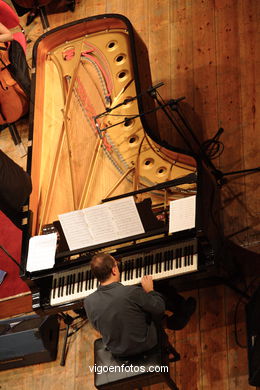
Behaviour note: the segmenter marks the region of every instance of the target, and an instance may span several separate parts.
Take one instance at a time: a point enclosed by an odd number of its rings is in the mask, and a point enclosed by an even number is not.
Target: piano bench
[[[141,390],[143,386],[148,386],[164,382],[167,384],[170,389],[178,390],[177,386],[170,376],[170,371],[169,362],[180,360],[180,356],[173,347],[169,343],[167,338],[167,344],[160,343],[152,350],[130,358],[115,358],[110,351],[105,348],[101,338],[94,341],[94,361],[95,365],[94,378],[94,383],[96,388],[102,390],[115,390],[120,389],[129,390],[136,389]],[[169,358],[170,352],[173,356],[173,358]]]

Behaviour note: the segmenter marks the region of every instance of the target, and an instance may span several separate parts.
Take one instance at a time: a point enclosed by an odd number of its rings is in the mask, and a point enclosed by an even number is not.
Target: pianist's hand
[[[154,290],[153,283],[153,281],[152,276],[148,275],[146,275],[142,277],[141,282],[143,288],[147,293]]]

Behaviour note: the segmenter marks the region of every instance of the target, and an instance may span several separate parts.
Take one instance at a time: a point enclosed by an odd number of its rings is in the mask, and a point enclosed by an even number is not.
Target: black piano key
[[[183,248],[180,248],[179,264],[179,268],[183,267],[182,266],[182,260],[183,252]]]
[[[159,273],[163,272],[162,271],[162,254],[160,251],[159,256],[159,265],[158,270],[159,268]]]
[[[74,276],[76,275],[72,274],[71,277],[71,284],[70,282],[71,288],[71,294],[75,293],[74,292]]]
[[[194,251],[194,247],[195,246],[191,245],[191,265],[193,265],[193,259]]]
[[[150,275],[151,273],[151,262],[150,255],[148,255],[147,258],[147,275]]]
[[[62,276],[61,281],[61,287],[60,296],[63,296],[65,282],[65,278],[66,277]]]
[[[92,273],[90,270],[89,275],[88,286],[88,290],[92,289],[91,288],[91,283]]]
[[[175,258],[176,256],[176,269],[178,269],[179,265],[179,248],[176,248],[175,254],[176,254]]]
[[[154,255],[152,253],[150,256],[150,273],[152,276],[153,272],[154,259]]]
[[[169,253],[170,258],[169,263],[169,267],[171,271],[173,268],[174,258],[174,254],[173,250],[170,250]]]
[[[84,291],[83,290],[84,280],[84,272],[81,272],[80,288],[80,292]]]
[[[128,267],[127,280],[130,280],[131,276],[131,260],[128,260]]]
[[[128,266],[128,261],[125,261],[124,266],[124,279],[126,282],[127,278]]]
[[[131,262],[131,277],[130,275],[131,279],[131,281],[134,277],[134,259],[132,259]]]
[[[80,291],[80,286],[81,274],[79,271],[76,276],[76,278],[75,282],[77,285],[77,293],[81,292]]]
[[[82,272],[79,272],[77,275],[76,279],[75,280],[75,287],[77,283],[77,291],[78,293],[82,291],[81,288],[82,276]]]
[[[139,270],[139,258],[136,258],[135,261],[135,278],[138,278]]]
[[[90,271],[88,270],[86,270],[85,275],[86,282],[85,285],[85,289],[87,292],[88,288],[89,274]]]
[[[155,256],[155,273],[158,273],[158,253],[156,253]]]
[[[191,263],[191,245],[189,245],[188,248],[188,264],[190,267]]]
[[[81,274],[81,272],[78,272],[76,275],[75,281],[75,285],[77,285],[77,293],[81,292],[80,291]]]
[[[61,283],[61,278],[59,278],[58,281],[58,297],[60,297],[60,293]]]
[[[168,255],[168,251],[165,251],[164,254],[164,261],[165,265],[164,270],[167,271],[169,270],[169,262]]]
[[[142,277],[142,269],[144,264],[144,260],[143,257],[140,257],[139,260],[140,265],[139,266],[139,277]]]
[[[70,273],[69,278],[69,282],[68,280],[69,287],[68,291],[69,289],[69,296],[71,294],[72,288],[72,276]]]
[[[167,259],[164,251],[163,256],[163,270],[164,272],[167,271],[167,263],[166,261]]]
[[[184,249],[183,253],[184,257],[184,266],[187,266],[187,246],[185,246]]]
[[[69,286],[68,285],[69,275],[67,275],[66,278],[66,283],[65,281],[66,287],[66,295],[68,295]]]
[[[52,298],[54,299],[56,295],[57,280],[55,277],[53,284],[53,292],[52,290],[53,294]]]
[[[148,271],[148,265],[147,256],[144,256],[144,275],[147,275]]]
[[[149,275],[150,273],[150,256],[148,255],[146,255],[146,275]]]

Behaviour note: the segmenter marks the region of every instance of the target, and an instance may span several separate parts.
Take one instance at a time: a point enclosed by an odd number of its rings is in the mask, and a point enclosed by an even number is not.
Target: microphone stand
[[[186,98],[182,97],[177,99],[172,99],[166,104],[159,99],[157,95],[157,86],[149,88],[148,92],[152,98],[156,101],[158,105],[163,111],[171,123],[184,140],[190,151],[198,157],[202,159],[211,170],[214,177],[215,177],[217,184],[220,188],[227,183],[226,176],[241,174],[253,173],[260,172],[260,167],[235,171],[227,172],[225,173],[220,170],[216,168],[212,161],[203,148],[201,143],[196,136],[189,123],[183,115],[179,107],[178,103]],[[176,120],[173,116],[172,112],[175,112],[176,112],[182,124],[188,131],[195,143],[198,145],[199,153],[195,153],[191,145],[185,136],[182,132],[181,128],[176,124]],[[216,141],[223,132],[223,128],[220,128],[211,141]],[[165,107],[169,107],[172,111],[170,114]]]
[[[0,244],[0,249],[12,260],[22,273],[28,277],[31,274],[26,270],[25,270],[11,254],[1,245]]]

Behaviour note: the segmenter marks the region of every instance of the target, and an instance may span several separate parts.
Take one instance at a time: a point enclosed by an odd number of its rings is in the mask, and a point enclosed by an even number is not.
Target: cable
[[[234,315],[234,331],[235,341],[238,346],[243,349],[247,348],[247,345],[242,345],[239,340],[238,337],[237,323],[237,319],[238,309],[243,297],[245,297],[242,295],[238,300],[238,301],[235,308]],[[251,281],[247,287],[244,292],[245,295],[249,289],[258,278],[259,280],[259,276],[257,276]]]

